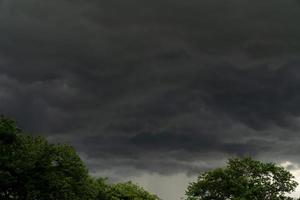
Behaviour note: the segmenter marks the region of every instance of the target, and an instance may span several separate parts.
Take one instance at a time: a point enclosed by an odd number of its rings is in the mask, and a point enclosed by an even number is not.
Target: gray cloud
[[[298,104],[300,97],[298,92],[300,88],[299,68],[300,30],[297,25],[300,14],[299,0],[252,1],[248,0],[156,1],[130,1],[56,0],[51,1],[31,0],[1,0],[0,5],[0,109],[1,113],[14,117],[24,129],[35,134],[43,134],[53,141],[63,140],[74,145],[87,162],[93,172],[112,169],[122,176],[127,176],[128,171],[134,174],[136,170],[166,174],[185,172],[194,173],[217,166],[226,158],[233,155],[250,155],[260,158],[272,158],[276,161],[288,159],[298,162],[297,156],[299,152],[298,138],[300,108]]]

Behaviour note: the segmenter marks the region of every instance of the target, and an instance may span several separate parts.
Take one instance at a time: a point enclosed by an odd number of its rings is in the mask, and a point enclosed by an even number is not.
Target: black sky
[[[163,175],[169,175],[184,172],[191,174],[220,165],[220,161],[235,155],[250,155],[256,158],[279,162],[288,160],[299,164],[300,140],[300,117],[300,51],[300,2],[296,0],[143,0],[50,0],[0,0],[0,112],[15,118],[23,129],[33,133],[45,135],[52,141],[65,141],[73,144],[88,164],[92,172],[111,170],[121,176],[143,172],[147,173],[156,172]]]

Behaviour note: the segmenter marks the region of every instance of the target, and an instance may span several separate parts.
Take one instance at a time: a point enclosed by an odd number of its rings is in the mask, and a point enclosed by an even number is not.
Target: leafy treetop
[[[277,166],[273,163],[263,163],[259,161],[255,161],[248,157],[245,158],[237,159],[230,159],[226,167],[224,168],[220,168],[204,173],[199,176],[197,181],[190,184],[186,192],[187,200],[285,200],[292,199],[285,194],[292,192],[296,188],[297,184],[293,179],[293,175],[282,167]]]

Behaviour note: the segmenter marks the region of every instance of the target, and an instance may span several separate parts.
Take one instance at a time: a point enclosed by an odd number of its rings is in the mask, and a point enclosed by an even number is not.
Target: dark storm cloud
[[[244,0],[205,0],[197,1],[165,0],[143,1],[131,0],[127,1],[61,0],[44,1],[38,0],[1,0],[0,6],[0,109],[2,113],[16,118],[23,128],[36,134],[46,134],[52,141],[63,140],[74,145],[94,171],[114,168],[121,173],[128,169],[160,172],[168,174],[183,171],[195,172],[219,165],[219,160],[232,155],[251,155],[259,157],[277,155],[276,160],[283,160],[285,155],[298,162],[296,156],[299,152],[298,139],[300,106],[298,105],[300,84],[299,70],[300,30],[298,23],[300,16],[299,1],[293,0],[256,1]],[[199,159],[207,164],[194,164]]]

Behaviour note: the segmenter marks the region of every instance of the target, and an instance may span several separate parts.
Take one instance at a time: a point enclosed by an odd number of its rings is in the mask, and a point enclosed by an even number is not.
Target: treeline
[[[54,144],[48,143],[46,139],[42,137],[35,137],[25,134],[22,130],[18,129],[15,121],[5,117],[0,117],[0,199],[3,200],[160,200],[157,196],[149,193],[139,186],[131,182],[111,184],[108,183],[105,178],[95,178],[90,176],[86,167],[75,151],[71,146],[64,144]],[[247,158],[242,158],[238,159],[230,159],[226,167],[217,169],[200,174],[197,181],[190,183],[186,191],[186,200],[291,200],[294,199],[286,195],[295,190],[297,185],[292,174],[283,168],[272,163],[264,163]]]

